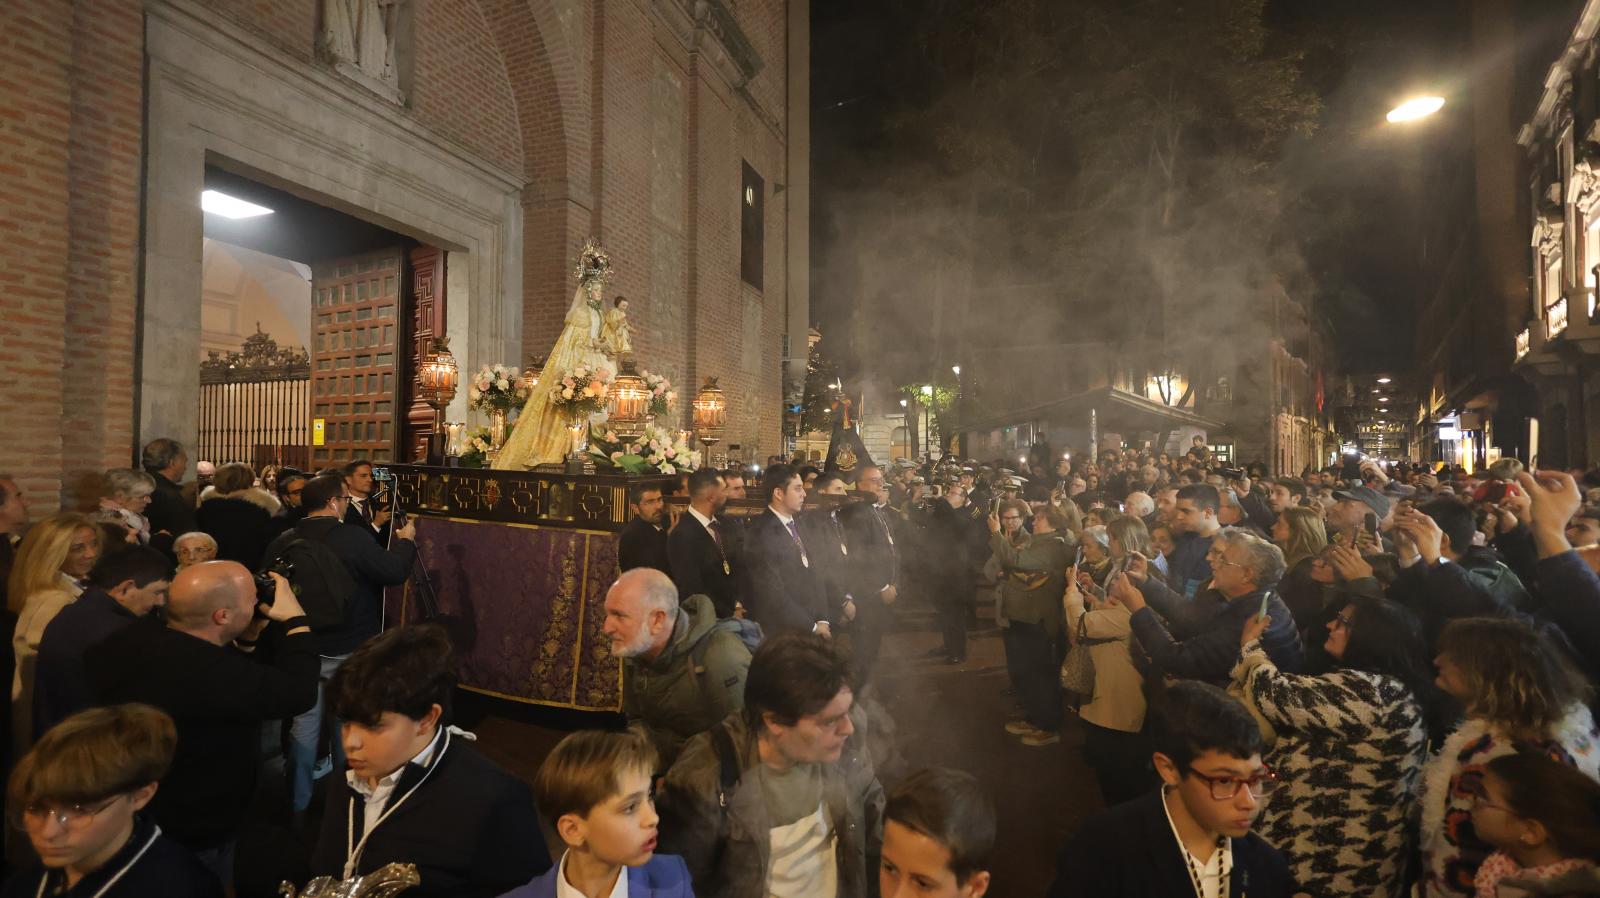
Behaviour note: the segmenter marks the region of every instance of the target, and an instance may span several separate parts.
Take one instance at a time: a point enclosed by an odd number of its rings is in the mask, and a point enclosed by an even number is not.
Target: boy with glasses
[[[1160,791],[1091,816],[1058,855],[1057,877],[1048,898],[1154,898],[1246,896],[1250,898],[1289,898],[1296,890],[1284,855],[1250,830],[1267,797],[1279,784],[1261,759],[1262,734],[1247,709],[1218,687],[1186,680],[1170,687],[1152,722],[1155,750],[1152,761],[1164,784]]]
[[[128,704],[90,709],[71,716],[46,733],[19,762],[10,779],[8,801],[13,821],[26,835],[40,861],[8,877],[0,896],[79,895],[113,898],[159,895],[169,898],[219,898],[224,894],[217,880],[188,851],[170,839],[142,812],[152,799],[173,758],[177,737],[173,719],[149,705]]]

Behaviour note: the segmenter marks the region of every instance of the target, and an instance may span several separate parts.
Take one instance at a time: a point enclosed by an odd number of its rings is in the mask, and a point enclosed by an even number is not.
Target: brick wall
[[[784,206],[773,186],[787,181],[783,138],[699,57],[680,46],[646,3],[569,0],[417,2],[415,61],[409,108],[416,120],[491,162],[523,173],[522,339],[527,353],[545,352],[558,333],[572,292],[571,261],[586,235],[598,230],[619,266],[614,290],[632,298],[640,361],[678,382],[685,423],[688,403],[705,375],[718,375],[730,399],[729,441],[776,452],[780,433],[779,357],[784,320]],[[85,475],[133,461],[134,376],[139,270],[143,31],[142,0],[15,0],[0,44],[0,363],[11,376],[0,398],[8,439],[0,443],[0,470],[16,473],[43,509],[78,500]],[[314,59],[317,0],[210,0],[206,7],[296,61]],[[748,89],[770,113],[782,116],[786,67],[783,0],[740,3],[740,20],[767,66]],[[739,162],[748,158],[767,180],[765,292],[753,291],[739,280]]]
[[[414,72],[409,108],[419,121],[512,171],[523,170],[521,133],[507,72],[488,21],[477,3],[461,2],[446,3],[432,2],[418,4],[415,17]]]
[[[84,475],[131,461],[133,346],[138,240],[142,30],[138,0],[23,0],[0,40],[6,62],[0,72],[0,196],[6,197],[0,227],[0,360],[9,381],[0,393],[0,420],[6,421],[7,439],[0,443],[0,468],[18,475],[40,514],[55,509],[63,493],[77,493]]]

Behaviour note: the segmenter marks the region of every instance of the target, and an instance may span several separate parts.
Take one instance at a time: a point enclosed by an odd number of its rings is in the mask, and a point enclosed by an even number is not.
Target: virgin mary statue
[[[601,335],[603,320],[601,298],[604,283],[612,275],[606,253],[591,241],[584,249],[576,272],[580,281],[565,319],[565,326],[549,355],[540,374],[540,385],[556,384],[576,367],[615,369]],[[573,439],[566,420],[550,403],[551,391],[544,385],[533,390],[493,465],[495,469],[522,470],[538,465],[560,463],[572,449]]]

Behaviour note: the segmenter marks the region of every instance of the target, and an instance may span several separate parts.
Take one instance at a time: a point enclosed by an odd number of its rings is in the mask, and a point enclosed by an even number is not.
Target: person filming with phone
[[[1297,673],[1302,665],[1303,648],[1291,614],[1275,591],[1287,568],[1280,548],[1246,531],[1227,529],[1218,533],[1208,557],[1212,572],[1212,580],[1189,601],[1149,574],[1149,561],[1136,555],[1126,571],[1111,580],[1108,595],[1129,609],[1133,633],[1156,666],[1169,676],[1226,685],[1238,654],[1240,636],[1251,617],[1272,618],[1261,638],[1261,646],[1278,670]]]
[[[416,557],[414,520],[396,521],[391,547],[385,548],[374,541],[366,522],[350,523],[349,508],[354,496],[346,489],[350,478],[328,473],[309,480],[301,493],[306,516],[269,545],[263,561],[264,570],[280,572],[290,580],[305,609],[320,662],[320,684],[325,685],[353,650],[383,629],[383,589],[407,582]],[[291,806],[296,815],[307,811],[312,795],[312,784],[318,770],[336,769],[340,751],[337,737],[332,739],[330,765],[319,764],[325,723],[334,734],[338,728],[325,719],[321,685],[314,706],[294,718],[291,727],[288,766]]]

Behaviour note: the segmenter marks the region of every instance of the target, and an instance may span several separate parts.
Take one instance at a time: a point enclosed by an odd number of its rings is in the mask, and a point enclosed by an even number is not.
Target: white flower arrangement
[[[575,367],[551,387],[551,405],[570,421],[578,421],[605,410],[607,391],[614,372],[604,367],[598,367],[592,370],[587,366],[580,365]]]
[[[521,409],[528,397],[530,388],[520,371],[510,366],[496,364],[483,366],[473,377],[469,385],[468,396],[470,408],[486,412],[500,411],[509,413]]]
[[[649,414],[654,417],[663,417],[669,414],[672,406],[676,399],[676,394],[671,383],[666,377],[643,370],[640,375],[649,393]]]
[[[693,471],[701,465],[701,452],[689,448],[686,442],[671,430],[651,424],[647,426],[639,439],[625,442],[611,429],[591,438],[591,454],[601,465],[620,469],[631,474],[673,474]]]

